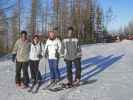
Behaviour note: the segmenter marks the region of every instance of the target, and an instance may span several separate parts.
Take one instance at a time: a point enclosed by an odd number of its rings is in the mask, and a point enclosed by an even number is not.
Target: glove
[[[48,58],[48,52],[47,52],[44,54],[45,58]]]
[[[55,57],[58,58],[60,57],[60,54],[57,52],[56,51]]]
[[[38,56],[39,59],[42,59],[43,57],[40,53]]]
[[[16,58],[16,54],[12,54],[12,61],[15,62]]]
[[[80,52],[76,54],[78,55],[76,56],[81,57],[82,55],[82,53]]]

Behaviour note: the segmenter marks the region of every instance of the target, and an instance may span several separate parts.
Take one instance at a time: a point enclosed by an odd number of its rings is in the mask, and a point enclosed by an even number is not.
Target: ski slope
[[[133,100],[133,41],[125,40],[121,41],[123,42],[104,44],[96,44],[86,45],[82,46],[83,55],[82,62],[82,81],[88,81],[88,84],[83,85],[74,89],[70,89],[62,91],[56,92],[51,92],[47,90],[41,90],[48,84],[49,76],[49,71],[47,61],[44,59],[41,60],[40,65],[40,69],[42,74],[45,79],[44,83],[37,94],[28,93],[27,90],[18,89],[16,88],[14,83],[15,69],[15,65],[11,60],[10,54],[0,58],[0,100]],[[65,65],[63,61],[63,59],[61,59],[59,63],[59,64],[61,75],[64,79],[63,81],[66,81],[66,70]]]

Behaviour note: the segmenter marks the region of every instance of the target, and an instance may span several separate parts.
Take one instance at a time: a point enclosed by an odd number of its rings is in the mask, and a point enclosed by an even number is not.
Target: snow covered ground
[[[23,90],[19,89],[16,88],[14,82],[15,69],[15,65],[10,59],[10,55],[0,58],[0,100],[133,100],[133,41],[124,40],[124,41],[117,43],[102,44],[86,45],[82,47],[83,52],[82,67],[82,78],[83,82],[85,80],[89,81],[88,84],[80,86],[80,87],[73,89],[69,89],[64,91],[56,92],[51,92],[46,90],[42,90],[46,85],[49,78],[49,71],[46,59],[42,59],[40,63],[40,67],[43,77],[45,77],[46,81],[42,86],[37,94],[28,93],[27,90]],[[61,59],[59,64],[60,66],[61,76],[65,78],[66,72],[65,67],[65,63],[64,65],[63,59]],[[46,74],[44,76],[44,73],[48,73]]]

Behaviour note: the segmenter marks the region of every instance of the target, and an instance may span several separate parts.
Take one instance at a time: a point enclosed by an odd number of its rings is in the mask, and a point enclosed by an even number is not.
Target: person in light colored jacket
[[[14,46],[12,53],[12,60],[15,61],[16,59],[16,77],[15,75],[16,86],[18,87],[22,86],[22,88],[27,88],[29,85],[28,86],[29,82],[28,68],[29,58],[29,52],[30,44],[27,37],[27,33],[26,31],[22,31],[21,34],[20,38],[17,40]],[[21,69],[23,72],[23,78],[21,78]]]
[[[49,34],[49,36],[46,42],[44,50],[44,54],[46,58],[48,58],[49,65],[51,77],[51,84],[55,82],[58,82],[60,79],[60,74],[58,66],[58,60],[60,55],[61,43],[61,42],[58,38],[57,40],[56,34],[52,31],[51,31],[47,34]]]
[[[38,35],[34,35],[32,39],[32,41],[30,47],[29,59],[30,59],[29,63],[30,65],[30,69],[32,82],[32,86],[36,85],[34,84],[39,84],[40,86],[42,78],[41,74],[39,70],[39,63],[42,57],[42,50],[43,46],[39,39],[39,36]]]

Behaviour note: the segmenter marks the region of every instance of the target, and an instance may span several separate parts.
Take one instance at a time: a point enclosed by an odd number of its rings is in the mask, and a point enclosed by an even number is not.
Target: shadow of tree
[[[96,67],[95,67],[91,70],[88,72],[82,75],[82,80],[87,80],[92,77],[98,74],[103,71],[109,67],[114,63],[121,59],[124,55],[120,55],[120,56],[109,58],[104,61],[97,64],[96,63]]]
[[[98,56],[90,58],[84,60],[83,59],[81,63],[82,65],[82,71],[88,70],[82,75],[82,76],[81,80],[85,81],[98,74],[102,72],[109,67],[114,63],[121,59],[124,55],[117,56],[115,57],[114,55],[110,55],[106,57],[100,56]],[[64,67],[59,69],[61,77],[62,80],[66,78],[66,66]],[[49,72],[47,73],[42,75],[44,82],[47,82],[50,78],[50,74]],[[73,64],[73,73],[75,73],[75,67]],[[87,69],[90,67],[94,67],[93,69],[89,70]]]

